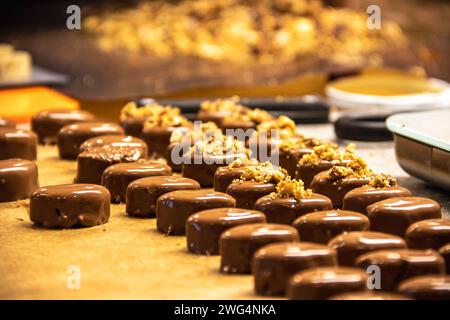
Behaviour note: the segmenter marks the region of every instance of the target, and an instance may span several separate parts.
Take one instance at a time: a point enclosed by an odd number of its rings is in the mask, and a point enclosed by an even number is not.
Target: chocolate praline
[[[384,232],[404,237],[408,227],[415,222],[426,219],[441,218],[441,208],[439,204],[431,199],[416,197],[396,197],[377,202],[367,207],[367,214],[371,224],[371,230],[376,231]]]
[[[108,190],[102,186],[90,184],[67,184],[63,185],[54,185],[41,188],[33,193],[30,200],[30,220],[39,225],[50,228],[90,227],[106,223],[109,219],[110,213],[110,195]]]
[[[298,163],[296,168],[295,175],[295,179],[302,180],[306,188],[309,188],[312,182],[314,177],[318,174],[331,168],[336,165],[339,166],[339,165],[344,166],[350,161],[348,160],[336,160],[330,161],[324,160],[320,160],[320,162],[316,164],[306,163],[307,164]]]
[[[411,192],[407,189],[402,187],[395,186],[382,188],[377,188],[367,185],[357,188],[350,191],[344,196],[343,201],[342,209],[347,210],[359,212],[365,214],[368,206],[376,202],[396,197],[407,197],[411,196]]]
[[[164,157],[164,158],[168,156],[168,148],[170,144],[170,138],[172,133],[175,129],[179,130],[185,127],[159,127],[148,127],[143,129],[142,134],[142,138],[147,144],[149,151],[149,155]],[[188,129],[188,127],[185,128]]]
[[[120,163],[109,166],[103,171],[101,184],[108,189],[111,195],[111,203],[120,203],[125,201],[126,190],[129,184],[135,180],[146,177],[171,175],[172,172],[170,167],[166,164],[158,163],[147,160],[139,160],[135,162]]]
[[[19,158],[29,160],[35,160],[37,153],[37,138],[36,134],[30,131],[20,129],[8,128],[0,128],[0,160],[7,159],[15,158]]]
[[[235,208],[217,208],[199,212],[190,216],[186,223],[187,246],[189,251],[196,254],[209,255],[215,255],[219,254],[219,236],[225,231],[233,227],[240,225],[252,223],[265,223],[266,221],[264,214],[258,211]]]
[[[79,150],[82,143],[91,138],[106,135],[123,135],[124,133],[122,128],[116,124],[112,123],[94,122],[83,122],[81,123],[69,124],[60,129],[57,135],[57,143],[59,154],[62,159],[75,159],[79,153]]]
[[[253,209],[257,200],[262,197],[276,191],[276,185],[272,183],[267,183],[252,181],[237,181],[239,182],[234,182],[229,185],[226,192],[233,197],[236,201],[236,207],[240,208],[249,209]]]
[[[141,148],[103,146],[105,147],[93,147],[79,154],[77,158],[77,175],[74,182],[83,183],[101,184],[101,180],[103,172],[108,166],[118,163],[125,162],[133,162],[145,157]]]
[[[138,149],[140,149],[142,154],[146,157],[148,152],[146,143],[142,140],[138,138],[132,136],[118,135],[105,135],[91,138],[82,143],[79,149],[79,153],[80,153],[90,148],[109,146],[112,147],[128,147]]]
[[[396,249],[406,249],[406,242],[401,238],[393,235],[379,232],[366,231],[360,232],[356,231],[341,234],[331,239],[328,245],[336,250],[338,254],[338,259],[339,265],[348,266],[355,266],[356,258],[361,255],[375,250]]]
[[[320,300],[327,299],[337,294],[345,292],[359,292],[367,289],[367,283],[368,275],[363,271],[357,268],[341,267],[320,267],[316,268],[311,268],[296,274],[290,279],[287,291],[287,297],[292,300]]]
[[[313,152],[313,149],[308,148],[304,148],[288,150],[284,150],[280,148],[277,154],[279,158],[279,166],[287,170],[288,174],[293,178],[296,174],[297,169],[297,165],[300,160],[305,154],[309,154]]]
[[[407,229],[405,237],[409,247],[419,249],[425,249],[429,248],[437,250],[444,245],[450,242],[450,219],[431,219],[419,221],[413,224]]]
[[[209,209],[227,207],[235,207],[235,200],[230,196],[224,193],[205,190],[179,190],[167,193],[159,197],[157,201],[156,211],[157,225],[157,229],[161,232],[168,235],[181,235],[185,234],[185,228],[186,222],[189,216],[197,212]]]
[[[358,177],[353,175],[336,180],[332,180],[328,179],[328,171],[317,174],[312,181],[310,186],[313,191],[325,195],[331,199],[334,208],[341,208],[343,199],[346,193],[356,188],[360,187],[369,183],[370,179],[369,177]]]
[[[418,300],[450,300],[450,276],[446,275],[426,275],[424,276],[418,276],[404,281],[399,285],[398,290],[400,293]]]
[[[208,122],[210,121],[216,123],[216,125],[220,127],[222,120],[226,117],[231,115],[231,111],[213,111],[199,110],[197,117],[200,121],[204,122]]]
[[[126,193],[126,212],[130,215],[142,217],[154,217],[156,213],[156,204],[158,197],[169,192],[179,190],[200,190],[200,184],[194,180],[182,177],[170,176],[155,176],[153,177],[141,178],[130,183],[127,188]]]
[[[356,260],[356,266],[366,270],[371,266],[377,266],[380,271],[380,289],[388,291],[395,291],[398,284],[402,281],[415,276],[430,274],[445,274],[445,263],[443,258],[435,250],[423,250],[401,249],[399,250],[383,250],[371,252],[359,256]]]
[[[260,248],[265,245],[278,242],[294,242],[299,241],[299,236],[296,230],[292,227],[286,225],[257,223],[255,224],[248,224],[234,227],[221,234],[219,241],[219,249],[221,257],[221,262],[220,271],[226,273],[250,273],[251,269],[251,261],[254,253]]]
[[[216,171],[214,175],[214,178],[213,187],[215,191],[224,192],[226,192],[227,189],[230,184],[235,180],[239,179],[244,171],[245,166],[231,168],[228,166],[222,166],[224,167],[219,167]]]
[[[254,208],[264,213],[269,223],[277,223],[290,225],[299,217],[312,212],[332,209],[332,204],[330,199],[320,194],[312,193],[312,194],[301,199],[297,199],[294,197],[278,197],[270,195],[263,196],[256,201]]]
[[[74,123],[83,122],[94,121],[95,117],[89,112],[81,110],[44,110],[34,115],[31,120],[31,129],[38,135],[39,143],[42,144],[55,144],[57,135],[59,130],[66,125]]]
[[[6,202],[29,198],[34,191],[39,188],[38,177],[38,169],[36,164],[32,161],[14,158],[15,159],[0,160],[0,202]]]
[[[358,231],[366,231],[370,229],[370,223],[368,218],[360,213],[343,210],[330,210],[326,211],[322,211],[309,213],[300,217],[292,223],[302,237],[302,241],[308,241],[318,243],[327,244],[332,238],[345,232]]]
[[[123,128],[126,135],[130,135],[131,136],[140,138],[142,137],[142,133],[145,120],[145,118],[129,118],[121,120],[120,119],[119,125]]]
[[[376,290],[369,290],[365,291],[345,293],[332,296],[329,300],[412,300],[412,299],[404,295],[393,293],[374,291]]]
[[[446,245],[445,245],[439,249],[439,253],[441,254],[445,261],[446,267],[446,273],[449,274],[450,274],[450,243]]]
[[[0,128],[16,128],[16,123],[13,121],[9,119],[2,117],[0,117]]]
[[[323,245],[305,242],[297,243],[276,243],[267,245],[257,250],[253,256],[252,265],[252,272],[254,276],[255,290],[256,294],[267,296],[281,296],[285,295],[286,288],[290,277],[296,273],[306,269],[321,266],[333,266],[337,265],[337,259],[335,250]]]

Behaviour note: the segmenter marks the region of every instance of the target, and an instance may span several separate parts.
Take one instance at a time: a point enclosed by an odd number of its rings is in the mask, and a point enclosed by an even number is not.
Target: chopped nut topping
[[[385,188],[397,186],[397,180],[392,176],[388,174],[383,173],[375,175],[371,180],[370,179],[369,186],[376,188]]]
[[[220,130],[214,122],[201,122],[200,126],[195,126],[191,129],[192,128],[178,128],[173,131],[170,138],[170,143],[177,142],[187,141],[193,143],[196,138],[201,139],[205,138],[205,136],[209,136],[218,133]]]
[[[231,136],[227,136],[223,134],[219,131],[214,133],[216,134],[210,136],[206,139],[197,141],[195,142],[194,146],[191,147],[190,152],[191,154],[214,155],[221,155],[230,154],[228,155],[237,154],[246,154],[249,152],[245,147],[243,142],[238,140]]]
[[[339,160],[350,159],[354,155],[352,149],[347,148],[345,153],[340,152],[333,144],[323,144],[317,146],[313,148],[313,153],[303,155],[299,163],[303,165],[304,164],[312,164],[316,165],[320,163],[320,161],[328,161]]]
[[[259,124],[256,129],[258,133],[256,134],[260,135],[267,135],[267,137],[271,137],[274,129],[278,137],[276,138],[285,139],[291,138],[299,134],[296,132],[296,126],[293,120],[286,116],[281,116],[276,119],[269,121],[265,121]]]
[[[120,115],[120,120],[133,119],[143,119],[154,116],[162,112],[163,108],[164,107],[155,102],[150,103],[146,105],[139,107],[136,103],[132,101],[127,103],[122,109]]]
[[[155,112],[150,116],[146,117],[144,124],[144,128],[161,127],[165,128],[174,127],[183,127],[192,125],[190,121],[181,115],[181,110],[178,108],[170,106],[160,106],[159,112]]]
[[[227,166],[231,169],[234,168],[238,168],[246,166],[254,166],[259,164],[259,162],[255,159],[254,158],[250,159],[249,158],[245,156],[238,158],[235,160],[230,164]]]
[[[248,166],[244,168],[244,171],[241,176],[237,181],[254,181],[262,183],[277,183],[289,177],[287,171],[282,168],[277,166],[273,166],[270,162],[265,162],[254,166]]]
[[[292,181],[289,176],[288,178],[279,182],[276,187],[276,192],[272,193],[271,196],[273,199],[278,198],[286,198],[293,197],[298,200],[299,200],[312,196],[312,189],[305,189],[303,181],[294,179]]]
[[[326,179],[334,181],[343,179],[349,176],[353,176],[359,178],[365,178],[373,176],[373,172],[367,168],[367,164],[364,159],[353,154],[353,158],[349,163],[344,166],[334,166],[327,172]]]
[[[200,106],[200,109],[205,111],[216,112],[226,111],[235,113],[245,113],[248,109],[248,108],[240,104],[239,103],[240,98],[238,96],[234,96],[229,98],[224,99],[208,100],[202,102]]]

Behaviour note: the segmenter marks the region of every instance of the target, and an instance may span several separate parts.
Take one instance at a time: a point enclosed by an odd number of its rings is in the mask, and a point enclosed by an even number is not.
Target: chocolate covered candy
[[[297,273],[290,279],[287,291],[287,298],[294,300],[320,300],[327,299],[339,293],[356,292],[362,291],[367,289],[367,285],[368,275],[363,271],[357,268],[341,267],[321,267],[317,268],[313,268]]]
[[[15,158],[19,158],[29,160],[35,160],[37,152],[37,138],[36,134],[30,131],[20,129],[8,128],[0,128],[0,160],[7,159]]]
[[[405,237],[409,247],[419,249],[425,249],[429,248],[437,250],[444,245],[450,242],[450,219],[430,219],[417,222],[413,224],[407,229]]]
[[[302,163],[300,160],[296,168],[295,178],[303,181],[306,187],[310,187],[313,180],[316,175],[329,169],[336,165],[344,165],[349,161],[339,160],[335,160],[329,161],[325,160],[321,160],[317,163]]]
[[[296,273],[306,269],[321,266],[332,266],[337,265],[337,259],[335,250],[323,245],[305,242],[297,243],[276,243],[267,245],[257,250],[253,256],[252,267],[252,272],[254,276],[255,290],[256,294],[267,296],[271,296],[284,295],[290,277]]]
[[[0,128],[16,128],[16,124],[15,122],[11,120],[6,118],[0,117]]]
[[[399,285],[398,290],[401,294],[411,297],[418,300],[450,300],[450,275],[426,275],[424,276],[418,276],[404,281]]]
[[[29,198],[32,193],[39,187],[38,178],[38,169],[36,164],[32,161],[14,158],[15,159],[0,160],[0,202],[16,201],[17,200]]]
[[[365,214],[368,206],[376,202],[396,197],[407,197],[411,196],[411,192],[407,189],[402,187],[395,186],[384,188],[378,188],[367,185],[362,187],[356,188],[350,191],[344,196],[343,201],[342,209],[346,210],[359,212]]]
[[[446,273],[449,274],[450,274],[450,243],[446,245],[445,245],[439,249],[439,253],[441,254],[445,261],[446,267]]]
[[[398,284],[402,281],[415,276],[430,274],[445,274],[445,263],[443,258],[435,250],[423,250],[401,249],[399,250],[381,250],[367,253],[362,255],[357,258],[355,263],[357,267],[367,270],[370,266],[374,265],[380,267],[380,288],[376,288],[382,290],[393,291],[397,288]]]
[[[111,199],[112,203],[116,203],[125,202],[126,190],[129,184],[135,180],[146,177],[157,176],[164,176],[171,175],[172,172],[170,167],[166,164],[158,163],[147,160],[139,160],[135,162],[120,163],[109,166],[103,171],[101,184],[108,189],[111,195]]]
[[[175,128],[152,127],[150,128],[145,128],[142,132],[142,138],[147,144],[149,148],[149,154],[155,156],[166,157],[168,154],[168,148],[170,144],[170,137],[172,133]]]
[[[283,144],[281,144],[278,154],[280,167],[286,169],[288,173],[291,177],[295,177],[299,160],[303,157],[303,155],[312,153],[313,151],[312,149],[307,147],[289,150],[282,149]]]
[[[144,217],[154,217],[156,213],[156,204],[158,197],[169,192],[179,190],[200,190],[200,184],[194,180],[182,177],[168,176],[156,176],[152,177],[142,178],[134,181],[129,184],[126,191],[126,212],[130,215]]]
[[[232,228],[224,232],[220,237],[219,244],[221,259],[221,264],[220,271],[226,273],[250,273],[251,269],[251,260],[255,251],[267,244],[279,242],[294,242],[299,240],[298,232],[293,227],[277,224],[263,224],[257,223],[238,226]]]
[[[41,188],[33,193],[30,200],[30,220],[39,225],[50,228],[90,227],[106,223],[109,219],[110,213],[110,195],[108,190],[102,186],[90,184],[67,184],[63,185],[54,185]]]
[[[185,228],[186,222],[189,216],[197,212],[209,209],[227,207],[235,207],[235,200],[230,196],[224,193],[205,190],[179,190],[167,193],[159,197],[157,201],[156,212],[157,224],[157,228],[159,231],[168,235],[181,235],[185,234]]]
[[[338,294],[331,297],[329,300],[360,300],[358,301],[365,300],[412,300],[412,299],[404,295],[394,293],[384,292],[380,292],[376,290],[368,290],[366,291],[354,292]]]
[[[77,158],[77,175],[74,182],[83,183],[101,184],[101,180],[103,172],[108,166],[118,163],[125,162],[133,162],[145,157],[141,148],[104,146],[105,147],[93,147],[79,154]]]
[[[402,238],[389,234],[378,232],[365,231],[361,232],[352,232],[344,233],[331,239],[328,245],[336,250],[338,254],[338,259],[339,265],[348,266],[355,266],[356,258],[361,255],[375,250],[394,249],[402,249],[406,248],[406,243]]]
[[[330,210],[328,211],[322,211],[310,213],[302,216],[293,222],[293,226],[297,229],[302,238],[302,241],[306,241],[318,243],[327,244],[332,238],[345,232],[356,231],[366,231],[370,229],[370,223],[368,218],[360,213],[343,210]]]
[[[82,143],[91,138],[106,135],[123,135],[124,133],[123,129],[118,125],[113,123],[91,122],[83,122],[81,123],[69,124],[60,129],[57,135],[57,143],[59,154],[62,159],[75,159],[79,153],[79,150]]]
[[[222,192],[226,192],[227,189],[230,184],[235,180],[239,179],[242,174],[244,171],[244,166],[238,167],[222,166],[224,167],[219,167],[216,171],[214,175],[213,187],[215,191]]]
[[[90,113],[86,111],[78,110],[44,110],[34,115],[31,120],[31,129],[38,135],[39,143],[42,144],[55,144],[57,135],[60,129],[66,125],[74,123],[83,122],[94,121],[94,116]]]
[[[255,204],[258,199],[264,196],[276,191],[276,186],[272,183],[267,183],[252,181],[240,181],[232,183],[228,186],[227,190],[227,194],[231,195],[236,201],[236,206],[239,208],[249,209],[253,209]]]
[[[118,135],[104,135],[92,138],[91,138],[82,143],[79,149],[79,153],[83,152],[88,149],[91,148],[108,146],[109,147],[123,147],[128,148],[139,149],[144,158],[147,157],[147,147],[146,143],[142,140],[138,138],[132,136]]]
[[[252,223],[265,223],[266,221],[264,214],[260,212],[256,211],[237,208],[217,208],[199,212],[191,215],[187,221],[186,226],[187,246],[189,251],[193,253],[205,255],[214,255],[219,254],[219,236],[225,231],[233,227],[240,225]]]
[[[371,223],[371,230],[388,233],[404,237],[407,229],[413,223],[421,220],[437,218],[441,218],[441,208],[439,204],[431,199],[416,197],[400,197],[396,198],[392,198],[377,202],[367,207],[367,214]]]

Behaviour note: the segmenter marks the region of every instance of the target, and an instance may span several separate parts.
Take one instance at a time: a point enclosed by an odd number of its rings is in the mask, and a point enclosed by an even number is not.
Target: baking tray
[[[20,81],[0,82],[0,89],[5,89],[21,87],[34,86],[42,85],[53,86],[63,86],[68,84],[70,79],[67,75],[60,73],[54,72],[47,69],[33,64],[31,74],[29,79]]]
[[[431,111],[396,114],[388,118],[386,122],[388,128],[394,135],[396,157],[401,167],[410,174],[446,190],[450,190],[450,109],[444,110],[435,110]]]

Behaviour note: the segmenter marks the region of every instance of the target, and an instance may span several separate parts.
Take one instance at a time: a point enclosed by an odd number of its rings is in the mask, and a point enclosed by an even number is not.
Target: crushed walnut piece
[[[174,127],[188,127],[192,125],[192,124],[188,119],[181,115],[181,110],[178,108],[170,106],[161,106],[160,112],[155,113],[148,117],[146,117],[144,124],[144,128],[161,127],[165,128]]]
[[[138,106],[135,102],[131,101],[126,104],[121,110],[120,115],[120,120],[122,121],[128,119],[145,119],[149,117],[152,117],[162,112],[164,107],[155,102],[149,103],[143,106]]]
[[[388,174],[382,173],[373,176],[368,185],[375,188],[387,188],[397,186],[397,180],[392,176]]]
[[[243,142],[236,139],[234,137],[225,135],[220,132],[215,132],[215,134],[210,136],[206,139],[196,141],[190,150],[190,154],[215,155],[224,155],[243,154],[247,154],[248,152]]]
[[[236,159],[231,163],[228,166],[230,169],[243,167],[246,166],[254,166],[259,164],[258,160],[254,159],[255,158],[250,159],[246,156],[244,156]]]
[[[278,198],[288,198],[293,197],[298,200],[299,200],[312,196],[312,189],[305,189],[303,181],[295,179],[291,180],[289,176],[288,178],[279,182],[276,187],[276,192],[270,194],[273,199]]]
[[[224,112],[243,113],[247,112],[248,108],[244,106],[239,103],[240,99],[238,96],[231,96],[233,97],[223,99],[209,100],[203,101],[200,106],[200,110],[211,112]]]
[[[259,135],[265,134],[269,137],[273,136],[272,135],[272,130],[274,130],[280,139],[285,139],[293,137],[297,135],[296,126],[295,122],[290,118],[283,115],[270,121],[266,121],[258,125],[256,129]]]
[[[269,161],[252,166],[248,166],[244,168],[244,171],[241,176],[237,181],[253,181],[263,183],[277,183],[285,179],[289,176],[286,170],[280,167],[272,165]]]
[[[354,155],[353,156],[352,160],[347,164],[343,166],[339,165],[335,166],[328,170],[326,177],[327,179],[332,181],[339,180],[343,179],[349,176],[353,176],[359,178],[365,178],[373,176],[372,170],[368,169],[366,161],[362,158],[358,156]]]
[[[343,153],[337,149],[337,147],[333,144],[324,144],[313,147],[313,152],[309,154],[304,154],[299,163],[303,165],[306,164],[311,164],[316,165],[320,163],[320,161],[328,161],[350,159],[354,154],[354,150],[353,145],[350,149],[347,145],[347,150]]]
[[[172,133],[170,139],[170,143],[186,141],[193,143],[196,139],[203,139],[214,134],[218,133],[220,130],[214,122],[202,122],[198,126],[195,122],[193,128],[176,128]]]

